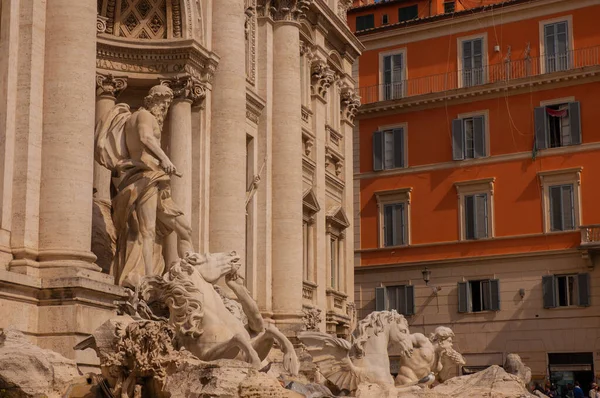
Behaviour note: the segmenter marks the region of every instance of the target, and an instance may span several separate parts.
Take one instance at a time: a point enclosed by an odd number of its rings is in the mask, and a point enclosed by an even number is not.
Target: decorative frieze
[[[325,61],[321,60],[317,60],[311,64],[311,78],[312,82],[311,89],[313,95],[316,95],[323,99],[325,98],[327,91],[332,84],[336,81],[336,73],[329,67]]]
[[[327,146],[325,156],[325,168],[328,169],[332,164],[334,173],[335,173],[336,177],[341,178],[343,170],[343,156],[338,152],[331,147]]]
[[[346,24],[347,22],[347,11],[353,4],[353,0],[338,0],[338,15]]]
[[[321,316],[321,310],[316,308],[306,308],[307,307],[303,308],[303,319],[305,330],[319,330],[319,325],[322,321]]]
[[[341,89],[340,95],[341,107],[341,111],[343,119],[353,123],[355,117],[361,104],[360,97],[353,88],[346,86]]]
[[[256,0],[246,0],[245,23],[246,53],[246,75],[247,81],[254,86],[256,79],[256,31],[257,27],[256,16]]]
[[[297,21],[303,17],[308,9],[313,0],[258,0],[257,9],[261,17],[269,17],[276,21]]]
[[[124,76],[120,77],[115,77],[111,74],[96,74],[97,96],[111,96],[116,98],[127,86],[127,77]]]
[[[161,80],[161,84],[168,86],[173,90],[174,100],[186,100],[191,101],[193,105],[197,106],[202,104],[206,96],[206,86],[196,78],[189,76],[178,77],[178,76],[173,79],[169,79]]]

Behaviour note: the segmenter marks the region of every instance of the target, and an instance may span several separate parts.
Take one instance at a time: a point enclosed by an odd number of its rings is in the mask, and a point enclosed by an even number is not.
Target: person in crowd
[[[591,386],[591,388],[588,395],[589,398],[599,398],[600,396],[599,392],[598,391],[598,386],[596,383],[592,383]]]
[[[585,395],[582,388],[581,389],[580,385],[578,381],[575,381],[573,389],[573,398],[585,398]]]

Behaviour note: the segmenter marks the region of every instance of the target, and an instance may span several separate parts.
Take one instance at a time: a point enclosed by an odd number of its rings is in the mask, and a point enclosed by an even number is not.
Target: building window
[[[395,286],[377,287],[375,292],[376,302],[376,311],[395,310],[399,313],[406,316],[415,315],[415,299],[414,286],[410,285],[399,285]]]
[[[405,203],[397,203],[395,204],[388,204],[384,205],[384,245],[385,247],[405,245],[406,214]]]
[[[455,183],[458,195],[459,227],[459,232],[460,240],[473,240],[484,239],[493,237],[493,200],[494,178],[460,182]]]
[[[315,282],[316,278],[315,273],[315,222],[316,214],[321,210],[313,190],[308,188],[303,195],[303,277],[304,281]]]
[[[478,115],[476,116],[466,117],[453,120],[452,125],[452,130],[453,160],[475,159],[487,156],[486,139],[486,119],[484,115]]]
[[[500,311],[500,300],[499,279],[488,279],[486,280],[479,280],[460,282],[458,284],[458,313],[472,313],[486,311]]]
[[[383,100],[390,100],[402,98],[404,95],[404,51],[393,54],[384,55],[382,59],[382,77],[383,81],[382,88],[382,93],[381,93]]]
[[[535,141],[536,149],[542,149],[559,147],[582,144],[581,134],[580,105],[579,101],[538,107],[534,109],[535,126]]]
[[[356,19],[356,31],[360,31],[373,28],[375,27],[374,20],[374,14],[368,14],[370,15],[357,16]]]
[[[413,188],[404,188],[391,191],[375,192],[379,213],[379,237],[380,247],[385,247],[404,246],[410,244],[409,235],[410,195]]]
[[[399,19],[398,17],[399,22],[403,22],[412,20],[418,18],[418,5],[412,5],[414,6],[403,7],[398,9],[398,11]]]
[[[462,87],[467,87],[484,84],[486,81],[485,65],[484,64],[485,57],[484,38],[479,36],[478,38],[468,39],[459,39],[461,52],[460,60],[461,62],[461,67]]]
[[[549,186],[549,196],[550,204],[549,208],[550,212],[550,219],[551,231],[564,231],[573,230],[575,226],[574,197],[574,191],[572,183],[567,185]]]
[[[464,195],[465,235],[466,240],[472,240],[488,238],[488,203],[487,193],[482,194],[468,195]]]
[[[545,232],[549,232],[572,231],[579,227],[580,219],[580,181],[581,168],[573,168],[575,169],[558,170],[542,172],[538,173],[542,185],[544,215],[543,220]]]
[[[327,250],[327,258],[328,268],[326,277],[328,281],[327,286],[331,289],[340,292],[346,291],[346,281],[345,277],[347,264],[345,260],[345,229],[350,225],[347,217],[342,207],[338,205],[327,210],[326,223],[327,240],[329,243]]]
[[[385,25],[389,23],[389,19],[387,14],[383,14],[382,17],[382,25]]]
[[[330,287],[335,290],[338,290],[339,282],[339,240],[335,237],[331,237],[330,242]]]
[[[451,13],[455,12],[455,1],[448,1],[443,3],[444,9],[444,13]]]
[[[375,132],[373,136],[373,167],[374,171],[378,171],[405,167],[405,137],[404,128],[395,128],[387,130]]]
[[[545,71],[547,73],[569,69],[569,48],[568,25],[567,20],[555,23],[545,24],[543,28],[545,55],[544,53]]]
[[[544,308],[550,308],[576,306],[590,306],[590,277],[588,273],[579,273],[581,274],[561,275],[546,275],[542,277],[543,302]]]

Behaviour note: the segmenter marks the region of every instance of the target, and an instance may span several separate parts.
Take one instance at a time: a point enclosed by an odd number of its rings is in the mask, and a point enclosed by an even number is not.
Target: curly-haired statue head
[[[161,129],[169,107],[174,97],[173,91],[167,85],[156,85],[150,89],[148,95],[144,99],[144,108],[148,110],[157,120],[161,128]]]

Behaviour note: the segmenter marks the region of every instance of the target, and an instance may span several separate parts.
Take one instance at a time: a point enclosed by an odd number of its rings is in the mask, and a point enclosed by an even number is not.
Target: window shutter
[[[394,205],[384,205],[384,247],[394,246],[395,242],[394,243],[395,230],[394,209]]]
[[[487,198],[487,194],[480,194],[474,196],[475,204],[475,238],[479,239],[488,237],[488,219]]]
[[[379,131],[373,132],[373,171],[379,171],[383,170],[383,132]]]
[[[543,304],[544,308],[548,309],[549,308],[554,308],[557,306],[556,299],[556,281],[554,275],[546,275],[542,277],[542,282]]]
[[[577,275],[578,285],[579,300],[578,305],[581,306],[591,306],[590,283],[590,277],[589,273],[581,273]]]
[[[582,140],[581,135],[581,129],[580,106],[580,102],[573,102],[568,104],[569,108],[568,110],[569,114],[570,127],[571,137],[571,145],[581,144]]]
[[[500,309],[500,297],[499,280],[497,279],[492,279],[489,281],[490,287],[490,291],[491,297],[490,304],[491,302],[490,310],[495,311],[499,311]]]
[[[452,142],[453,156],[453,160],[460,160],[464,159],[464,138],[463,123],[462,119],[456,119],[452,121]]]
[[[550,231],[563,231],[562,203],[562,186],[554,186],[549,188],[549,207]]]
[[[387,310],[387,292],[386,287],[376,287],[375,290],[376,307],[376,311],[382,311]]]
[[[412,285],[406,285],[405,288],[405,304],[406,302],[405,308],[406,306],[404,315],[414,315],[415,313],[415,299],[414,286]]]
[[[474,146],[475,158],[485,157],[487,155],[485,149],[485,133],[484,116],[473,117],[474,133]]]
[[[383,58],[384,64],[384,74],[383,78],[384,78],[383,84],[388,85],[392,83],[392,56],[386,56]]]
[[[469,300],[468,282],[458,282],[458,313],[465,313],[469,312],[470,305]]]
[[[404,245],[406,242],[406,219],[405,208],[404,204],[399,204],[395,206],[395,219],[396,225],[395,232],[396,230],[395,237],[395,245]]]
[[[404,133],[403,129],[393,129],[394,155],[394,168],[400,168],[404,167]]]
[[[535,146],[537,150],[544,149],[548,148],[547,139],[548,123],[548,119],[545,107],[536,107],[534,110],[535,136]]]
[[[474,195],[464,196],[465,203],[464,204],[465,233],[465,239],[474,239],[476,236],[475,206],[474,199]]]
[[[561,187],[562,189],[562,224],[563,230],[573,230],[575,227],[574,212],[573,185],[565,185]]]

